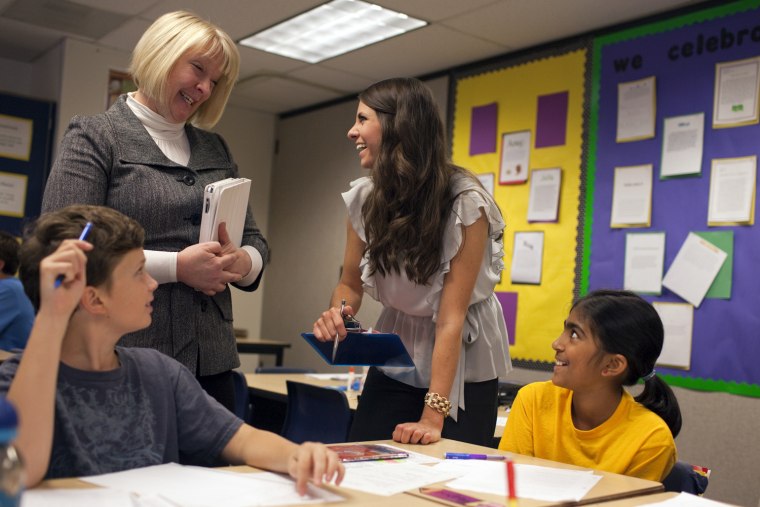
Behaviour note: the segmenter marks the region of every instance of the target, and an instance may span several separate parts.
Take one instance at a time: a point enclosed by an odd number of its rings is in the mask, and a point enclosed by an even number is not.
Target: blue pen
[[[78,239],[81,240],[86,240],[87,237],[92,226],[92,222],[87,222]],[[60,286],[65,278],[65,275],[62,274],[57,276],[54,283],[54,287],[57,288]]]
[[[445,459],[458,459],[469,460],[473,459],[486,460],[505,460],[507,456],[501,455],[478,454],[468,453],[456,453],[447,452],[445,455]]]

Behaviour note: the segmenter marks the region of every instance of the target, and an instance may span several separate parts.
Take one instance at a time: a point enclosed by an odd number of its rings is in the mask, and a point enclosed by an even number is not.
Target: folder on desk
[[[339,366],[375,366],[398,367],[413,367],[414,364],[399,336],[395,334],[385,333],[349,333],[344,340],[340,342],[334,363],[332,358],[333,341],[322,342],[316,339],[313,333],[302,333],[303,338],[307,341],[328,364]]]

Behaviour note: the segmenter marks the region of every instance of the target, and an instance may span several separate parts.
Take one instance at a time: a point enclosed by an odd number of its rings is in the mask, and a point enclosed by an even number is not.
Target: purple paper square
[[[538,96],[536,127],[535,147],[538,148],[563,145],[566,143],[566,129],[568,109],[568,91],[547,95]]]
[[[470,156],[479,154],[496,152],[497,138],[497,121],[498,107],[497,103],[492,103],[486,105],[473,107],[471,113],[471,124],[470,147],[469,152]]]
[[[515,342],[516,316],[518,293],[514,292],[495,292],[497,298],[502,307],[504,316],[509,338],[509,344],[514,346]]]

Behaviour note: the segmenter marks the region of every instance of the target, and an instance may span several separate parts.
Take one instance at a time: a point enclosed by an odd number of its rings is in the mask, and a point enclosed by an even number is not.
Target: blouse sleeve
[[[342,194],[348,213],[348,218],[352,227],[361,240],[366,244],[366,236],[362,214],[362,207],[373,185],[370,177],[362,177],[350,183],[351,188]],[[373,298],[377,300],[379,298],[374,277],[370,270],[369,259],[365,253],[360,261],[359,267],[364,291]]]

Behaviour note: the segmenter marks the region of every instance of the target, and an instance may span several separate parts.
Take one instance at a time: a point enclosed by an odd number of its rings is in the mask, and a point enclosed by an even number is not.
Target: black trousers
[[[418,421],[424,408],[424,398],[428,388],[416,388],[389,378],[374,367],[369,370],[353,421],[349,436],[350,441],[391,439],[397,424]],[[456,423],[452,418],[446,418],[442,432],[442,437],[490,447],[493,445],[498,405],[497,401],[498,379],[474,383],[466,383],[464,390],[467,410],[458,410]]]
[[[233,413],[235,412],[235,390],[232,370],[208,376],[195,376],[203,389],[211,396]]]

